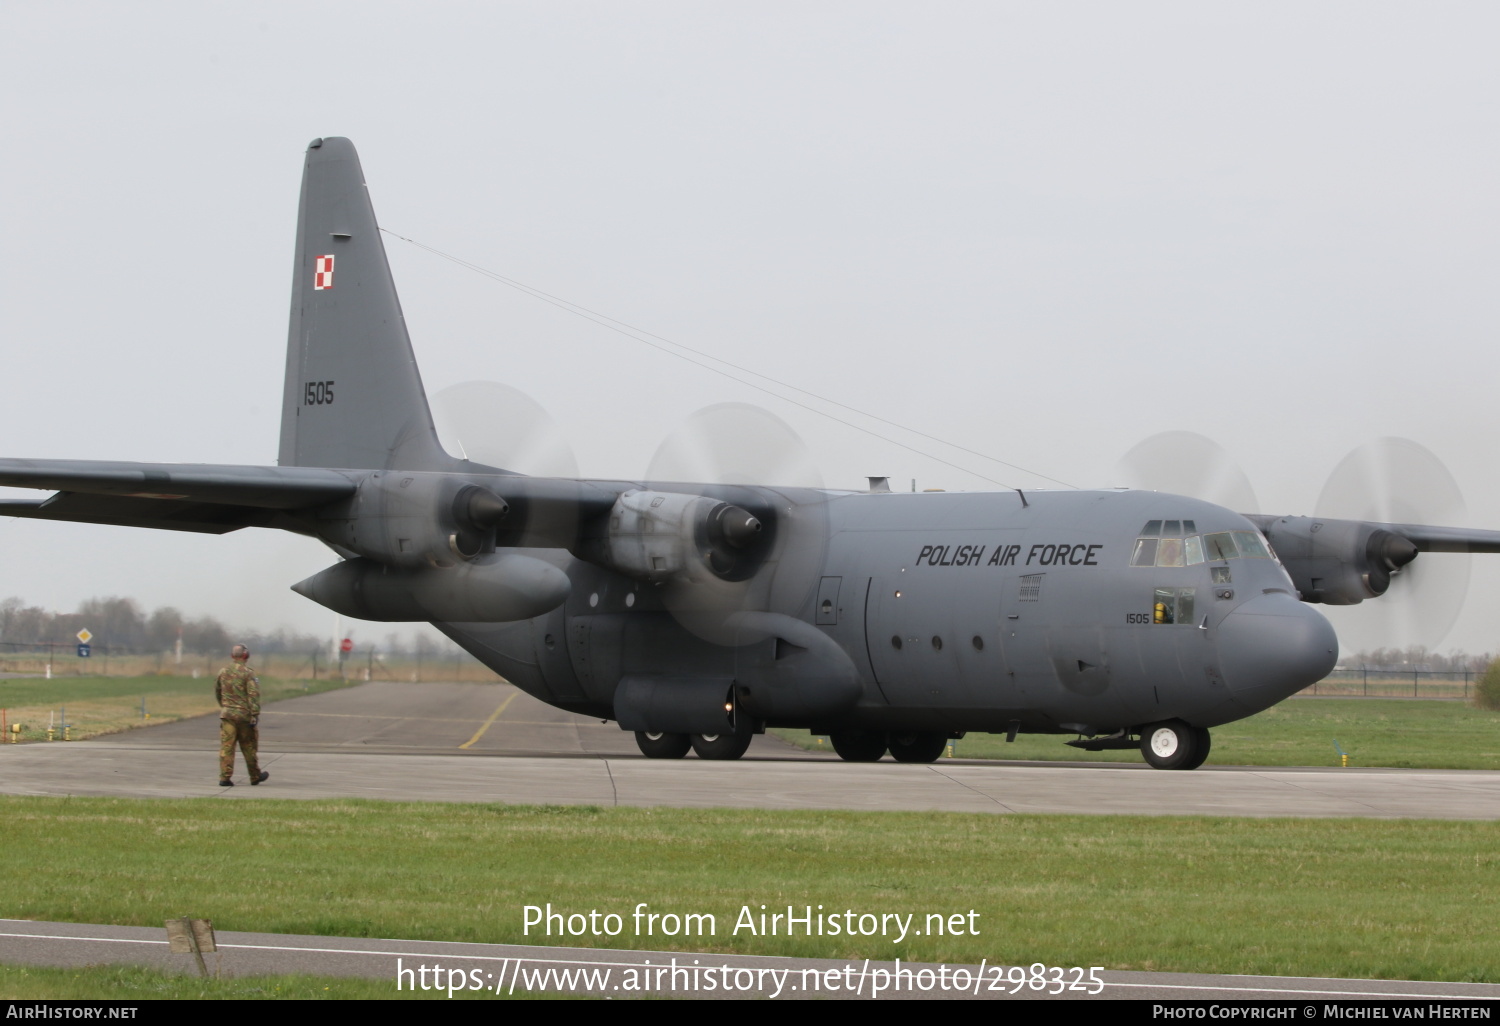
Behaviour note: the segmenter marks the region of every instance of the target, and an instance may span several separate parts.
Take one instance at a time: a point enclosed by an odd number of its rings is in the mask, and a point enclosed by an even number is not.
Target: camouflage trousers
[[[235,745],[238,743],[251,779],[255,780],[259,776],[258,755],[258,727],[247,721],[221,719],[220,780],[228,780],[233,776]]]

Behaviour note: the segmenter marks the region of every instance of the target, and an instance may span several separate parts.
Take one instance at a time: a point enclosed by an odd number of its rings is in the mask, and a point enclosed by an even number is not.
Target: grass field
[[[0,703],[9,724],[22,724],[22,740],[45,740],[49,722],[58,723],[57,737],[62,738],[61,719],[64,710],[74,740],[120,731],[154,722],[166,722],[217,711],[213,677],[145,676],[124,678],[114,677],[24,678],[0,680]],[[351,686],[354,682],[335,680],[305,681],[262,677],[261,684],[262,702]],[[142,699],[150,720],[142,715]]]
[[[1492,823],[1360,820],[1016,816],[323,802],[0,798],[0,874],[11,883],[0,898],[0,917],[154,926],[183,913],[212,918],[218,929],[442,940],[555,944],[828,957],[1078,965],[1125,969],[1500,981],[1500,933],[1493,929],[1494,895],[1500,883],[1500,830]],[[885,913],[978,913],[979,936],[914,936],[899,944],[880,938],[753,936],[731,931],[743,906]],[[619,912],[628,926],[618,937],[547,938],[522,932],[522,906],[549,903],[562,912]],[[636,936],[628,924],[638,901],[658,912],[714,913],[718,930],[710,937]]]
[[[1348,765],[1358,767],[1500,769],[1500,714],[1453,701],[1301,698],[1287,701],[1253,717],[1213,729],[1209,765],[1338,766],[1341,760],[1335,743],[1350,756]],[[1142,761],[1138,750],[1089,753],[1065,745],[1068,736],[1020,735],[1010,744],[1000,735],[972,734],[954,743],[954,756],[963,758],[1059,761]],[[805,749],[831,751],[826,739],[820,741],[806,731],[776,730],[775,734]]]

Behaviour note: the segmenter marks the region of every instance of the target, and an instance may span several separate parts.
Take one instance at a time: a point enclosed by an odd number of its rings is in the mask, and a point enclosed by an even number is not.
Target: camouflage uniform
[[[221,670],[216,682],[216,697],[221,708],[220,780],[229,780],[233,773],[235,744],[238,743],[252,781],[259,778],[257,721],[260,713],[259,680],[247,663],[234,663]]]

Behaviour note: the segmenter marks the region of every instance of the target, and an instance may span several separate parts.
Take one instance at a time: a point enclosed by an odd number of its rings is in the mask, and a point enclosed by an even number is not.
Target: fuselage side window
[[[1175,589],[1169,588],[1155,588],[1153,608],[1153,623],[1158,624],[1170,624],[1175,623]]]
[[[1192,624],[1195,605],[1195,588],[1154,588],[1153,619],[1154,624]]]

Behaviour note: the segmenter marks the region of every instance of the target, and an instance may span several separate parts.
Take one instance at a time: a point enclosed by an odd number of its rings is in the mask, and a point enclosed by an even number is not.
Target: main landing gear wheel
[[[887,750],[887,738],[885,734],[859,731],[847,732],[833,733],[829,735],[832,746],[843,760],[853,762],[872,762],[880,760]]]
[[[1201,766],[1209,754],[1211,739],[1207,728],[1193,727],[1177,719],[1147,726],[1141,729],[1141,749],[1146,761],[1153,767],[1158,769],[1191,770]]]
[[[889,736],[889,751],[896,761],[910,763],[931,763],[936,761],[942,754],[948,743],[948,737],[946,733],[926,732],[892,732]]]
[[[711,735],[698,734],[690,735],[690,743],[699,758],[710,760],[736,760],[744,755],[751,743],[753,735],[749,733],[726,733]]]
[[[689,735],[674,733],[656,733],[636,730],[635,735],[638,746],[643,754],[648,758],[659,759],[679,759],[685,757],[691,746]]]

